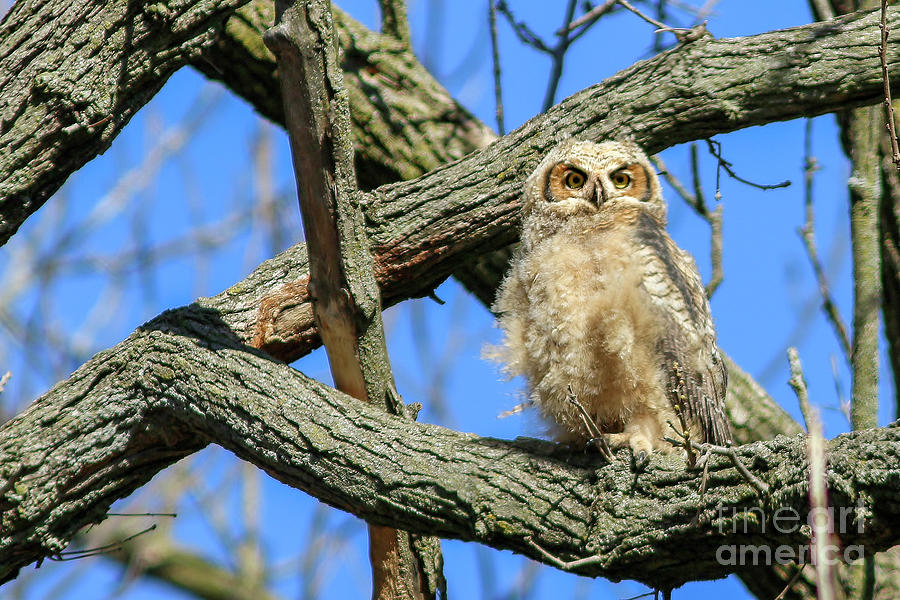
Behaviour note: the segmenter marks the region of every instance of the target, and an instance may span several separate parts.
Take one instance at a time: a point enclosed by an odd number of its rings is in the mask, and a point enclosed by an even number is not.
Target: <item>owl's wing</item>
[[[699,425],[705,442],[723,444],[731,440],[730,428],[724,408],[727,383],[727,371],[716,344],[715,332],[707,299],[693,258],[677,246],[659,222],[649,214],[644,213],[639,217],[636,230],[644,269],[643,285],[653,305],[662,315],[666,326],[658,347],[663,359],[667,393],[674,406],[681,410],[687,422]]]

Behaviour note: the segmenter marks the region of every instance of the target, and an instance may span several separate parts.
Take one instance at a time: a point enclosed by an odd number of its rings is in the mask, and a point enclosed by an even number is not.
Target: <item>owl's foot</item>
[[[641,471],[645,467],[654,448],[649,438],[642,431],[627,431],[622,433],[611,434],[607,435],[609,444],[614,447],[626,447],[630,448],[632,456],[632,465],[635,471]]]

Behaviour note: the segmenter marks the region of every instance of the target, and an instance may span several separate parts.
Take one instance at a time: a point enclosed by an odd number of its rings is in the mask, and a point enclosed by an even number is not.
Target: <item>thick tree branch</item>
[[[851,356],[853,375],[852,425],[854,429],[877,427],[878,397],[878,378],[881,289],[881,264],[879,232],[879,212],[882,200],[882,184],[880,140],[884,131],[884,115],[880,106],[872,106],[853,110],[847,117],[844,127],[853,168],[849,182],[851,235],[853,248],[854,307],[853,328],[853,350]]]
[[[314,286],[313,303],[316,325],[326,346],[333,378],[338,389],[360,400],[374,402],[397,414],[402,411],[392,392],[393,378],[387,353],[381,316],[380,290],[374,276],[352,160],[353,150],[349,137],[350,118],[341,74],[337,67],[335,41],[328,1],[277,3],[278,22],[266,35],[266,43],[277,55],[298,193],[310,265],[310,287]]]
[[[380,405],[396,416],[405,416],[404,406],[394,390],[394,381],[387,350],[381,314],[380,290],[375,279],[353,163],[349,108],[339,64],[329,0],[278,0],[276,25],[265,34],[266,43],[278,58],[283,103],[291,146],[305,236],[310,257],[310,287],[314,286],[313,305],[316,324],[325,345],[336,388],[360,400]],[[428,573],[428,566],[442,562],[439,556],[420,562],[413,550],[413,541],[408,533],[370,524],[368,529],[373,580],[373,598],[381,600],[435,598],[440,591],[427,589],[421,582],[443,578],[442,573]],[[436,539],[431,547],[440,547]]]
[[[737,569],[715,560],[722,544],[806,545],[809,541],[802,528],[780,532],[747,516],[747,510],[788,507],[804,520],[809,507],[804,437],[782,438],[738,448],[743,463],[775,492],[762,499],[729,460],[712,457],[706,493],[699,493],[702,472],[688,472],[679,456],[654,456],[647,471],[633,474],[627,460],[600,465],[595,456],[572,453],[547,442],[493,440],[394,418],[377,407],[351,399],[219,333],[218,315],[197,306],[156,319],[112,351],[98,356],[0,430],[0,455],[13,458],[3,465],[0,552],[4,580],[28,563],[60,552],[77,529],[100,519],[113,501],[130,493],[164,467],[214,441],[286,483],[371,522],[428,534],[477,541],[544,560],[534,544],[565,560],[596,556],[577,572],[612,579],[633,578],[661,588],[681,584],[686,577],[715,579]],[[832,506],[852,509],[850,524],[839,532],[843,545],[864,544],[867,551],[879,551],[897,542],[900,429],[888,427],[841,436],[829,444],[829,487]]]
[[[197,0],[171,8],[165,3],[104,2],[95,0],[14,3],[0,25],[0,171],[0,244],[5,243],[18,227],[64,183],[68,176],[106,148],[134,114],[160,90],[170,75],[200,53],[227,16],[247,0]]]

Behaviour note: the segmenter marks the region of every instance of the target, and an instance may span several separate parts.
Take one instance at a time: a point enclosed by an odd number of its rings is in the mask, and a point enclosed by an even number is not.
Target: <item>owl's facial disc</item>
[[[545,198],[552,202],[559,202],[568,200],[579,199],[586,201],[595,206],[599,206],[599,193],[600,188],[596,179],[587,172],[568,161],[564,161],[555,165],[550,171],[545,184]]]

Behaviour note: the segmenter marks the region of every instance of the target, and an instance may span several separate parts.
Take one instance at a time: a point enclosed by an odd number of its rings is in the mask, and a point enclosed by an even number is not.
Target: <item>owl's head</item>
[[[646,211],[665,222],[666,209],[657,175],[645,153],[631,141],[610,141],[599,143],[570,139],[561,143],[550,151],[526,182],[524,213],[526,218],[535,214],[555,219],[566,219],[576,216],[602,215],[611,216],[625,211],[634,214]]]

